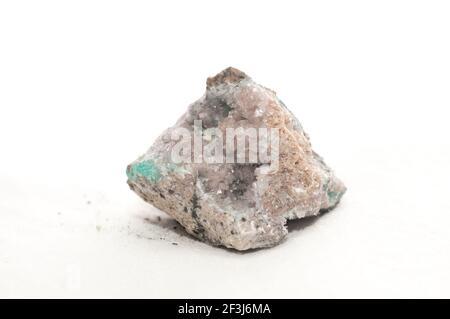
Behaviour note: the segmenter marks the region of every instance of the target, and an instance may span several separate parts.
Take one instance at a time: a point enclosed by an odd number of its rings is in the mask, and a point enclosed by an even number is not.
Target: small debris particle
[[[172,242],[172,245],[178,245],[178,243]]]
[[[96,225],[96,229],[99,233],[100,232],[102,228],[101,225]]]
[[[157,216],[158,223],[159,222],[162,220],[160,216]]]

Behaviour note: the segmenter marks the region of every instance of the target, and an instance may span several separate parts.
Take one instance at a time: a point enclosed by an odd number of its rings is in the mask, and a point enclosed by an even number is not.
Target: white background
[[[0,297],[303,297],[450,297],[450,138],[450,3],[445,1],[228,1],[1,1],[0,14]],[[206,245],[185,235],[166,215],[141,201],[126,185],[125,166],[146,150],[161,131],[173,124],[191,102],[203,95],[206,78],[229,66],[239,68],[267,87],[274,89],[289,108],[295,113],[312,139],[314,149],[321,154],[349,188],[338,209],[317,219],[290,224],[288,240],[274,248],[242,254]]]

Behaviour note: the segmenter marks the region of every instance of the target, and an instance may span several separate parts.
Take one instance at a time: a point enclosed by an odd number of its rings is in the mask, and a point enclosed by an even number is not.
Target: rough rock
[[[207,80],[206,93],[197,101],[190,105],[187,111],[174,126],[162,133],[148,151],[127,167],[128,183],[131,189],[147,202],[175,218],[189,234],[209,243],[239,250],[243,250],[273,246],[281,242],[287,235],[287,220],[315,216],[336,206],[347,189],[318,154],[312,150],[309,138],[298,121],[277,96],[275,92],[256,83],[244,73],[234,68],[228,68]],[[226,137],[226,128],[265,128],[278,130],[278,154],[276,166],[272,157],[267,161],[260,160],[261,150],[257,149],[257,160],[252,162],[229,162],[207,163],[204,158],[199,160],[192,145],[188,155],[192,162],[174,161],[173,153],[180,140],[173,138],[178,129],[182,129],[196,135],[201,128],[200,139],[205,144],[220,141],[219,136],[210,136],[204,131],[212,128],[218,130]],[[250,140],[244,147],[248,158],[256,151],[249,146]],[[275,150],[275,144],[269,144],[268,152]],[[223,145],[223,155],[227,152]]]

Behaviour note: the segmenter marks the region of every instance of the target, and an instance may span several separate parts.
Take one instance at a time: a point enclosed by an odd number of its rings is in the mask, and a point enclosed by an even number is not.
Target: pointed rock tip
[[[216,75],[208,78],[206,84],[207,84],[207,88],[210,88],[218,85],[223,84],[237,83],[244,79],[249,78],[245,73],[237,69],[232,67],[228,67]]]

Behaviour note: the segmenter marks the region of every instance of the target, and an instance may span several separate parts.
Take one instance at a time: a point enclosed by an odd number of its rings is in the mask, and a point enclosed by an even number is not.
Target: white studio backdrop
[[[448,196],[450,169],[449,115],[450,99],[450,2],[443,1],[13,1],[1,1],[0,14],[0,297],[288,297],[450,297],[450,207]],[[164,129],[173,124],[189,105],[204,93],[206,78],[229,66],[237,67],[265,86],[273,89],[299,119],[316,149],[349,188],[338,209],[316,220],[292,224],[288,240],[276,248],[241,254],[211,247],[186,236],[169,217],[137,198],[126,186],[125,166],[144,152]]]

